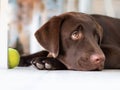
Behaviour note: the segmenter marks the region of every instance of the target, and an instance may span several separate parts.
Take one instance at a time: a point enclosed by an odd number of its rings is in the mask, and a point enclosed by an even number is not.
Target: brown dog
[[[47,69],[51,70],[58,69],[82,70],[101,70],[104,68],[108,68],[119,69],[120,67],[120,20],[106,16],[98,15],[89,15],[82,13],[73,12],[69,12],[58,16],[55,16],[52,18],[39,29],[35,34],[36,37],[38,41],[47,51],[38,52],[38,53],[32,55],[21,57],[20,67],[21,66],[27,66],[33,64],[36,68],[41,69]],[[53,57],[47,57],[51,55]]]

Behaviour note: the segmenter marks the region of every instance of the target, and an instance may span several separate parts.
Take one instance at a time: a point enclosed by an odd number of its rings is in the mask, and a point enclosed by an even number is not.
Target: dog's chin
[[[87,67],[79,68],[80,71],[101,71],[105,68],[104,67],[102,64],[98,66],[93,66],[89,67],[85,68]]]
[[[104,64],[99,64],[101,65],[96,65],[86,66],[82,66],[81,68],[81,66],[74,68],[73,69],[72,67],[68,69],[79,71],[102,71],[104,68]]]
[[[73,67],[67,69],[69,69],[69,70],[82,71],[102,71],[104,69],[103,65],[99,65],[101,66],[96,67],[98,66],[94,67],[96,66],[92,67],[81,67],[77,68],[79,67],[75,68],[71,68]]]
[[[78,65],[71,67],[73,66],[66,65],[67,69],[69,70],[82,71],[102,71],[104,68],[104,64],[102,63],[103,64],[95,65],[89,65],[77,66]]]
[[[103,69],[103,67],[100,67],[96,68],[88,68],[90,69],[86,68],[75,69],[73,70],[82,71],[102,71]]]
[[[91,71],[102,71],[103,69],[103,67],[98,67],[98,68],[90,70]]]

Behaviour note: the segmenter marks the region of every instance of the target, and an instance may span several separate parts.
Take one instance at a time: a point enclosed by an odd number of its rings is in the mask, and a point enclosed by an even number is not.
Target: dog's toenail
[[[37,68],[42,69],[44,68],[44,65],[37,63],[36,64]]]
[[[50,64],[46,63],[45,64],[45,68],[47,69],[51,69],[52,67]]]

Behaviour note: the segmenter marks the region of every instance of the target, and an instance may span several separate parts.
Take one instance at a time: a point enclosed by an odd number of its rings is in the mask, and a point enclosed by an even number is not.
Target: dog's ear
[[[99,23],[97,22],[93,16],[90,16],[92,20],[93,20],[96,25],[96,28],[100,37],[100,43],[99,41],[100,45],[103,37],[103,29]]]
[[[100,24],[99,25],[96,21],[97,28],[100,38],[100,42],[99,43],[101,44],[103,37],[103,29]]]
[[[59,52],[59,37],[60,29],[63,19],[60,17],[55,16],[52,18],[46,23],[38,30],[35,32],[35,35],[39,43],[47,50],[51,53],[53,57],[57,57]]]

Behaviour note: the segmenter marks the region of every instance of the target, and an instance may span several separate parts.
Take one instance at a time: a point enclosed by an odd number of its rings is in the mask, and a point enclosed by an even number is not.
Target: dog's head
[[[36,37],[39,43],[47,50],[54,56],[52,57],[58,58],[62,63],[66,65],[68,69],[79,70],[94,70],[96,69],[101,70],[103,69],[105,57],[100,47],[101,42],[103,33],[102,27],[96,22],[92,16],[85,14],[81,13],[69,12],[52,18],[38,30],[35,34]]]

